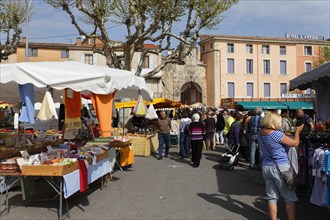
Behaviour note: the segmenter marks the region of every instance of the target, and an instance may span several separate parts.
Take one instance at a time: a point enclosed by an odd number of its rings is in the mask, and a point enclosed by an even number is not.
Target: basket
[[[17,133],[0,132],[0,145],[7,147],[11,147],[15,146],[17,137]]]

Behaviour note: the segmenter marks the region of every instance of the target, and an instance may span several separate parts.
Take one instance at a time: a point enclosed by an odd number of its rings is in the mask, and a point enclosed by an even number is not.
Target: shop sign
[[[281,97],[284,98],[315,98],[315,94],[282,94]]]
[[[311,40],[325,40],[325,37],[323,36],[318,36],[308,35],[292,34],[285,34],[285,37],[288,38],[300,39]]]

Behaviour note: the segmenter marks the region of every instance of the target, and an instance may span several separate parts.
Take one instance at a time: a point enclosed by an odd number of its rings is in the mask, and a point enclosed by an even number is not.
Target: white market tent
[[[123,70],[85,64],[71,61],[65,62],[34,62],[24,63],[0,64],[0,100],[13,101],[19,101],[20,98],[17,84],[33,83],[35,87],[35,101],[42,101],[45,91],[48,86],[56,90],[61,90],[68,88],[79,92],[88,91],[98,94],[110,94],[116,91],[115,99],[120,99],[125,97],[136,98],[141,94],[145,99],[151,99],[153,94],[146,84],[144,78],[136,76],[131,72]],[[54,91],[54,100],[58,101],[60,97],[63,93],[58,91]]]

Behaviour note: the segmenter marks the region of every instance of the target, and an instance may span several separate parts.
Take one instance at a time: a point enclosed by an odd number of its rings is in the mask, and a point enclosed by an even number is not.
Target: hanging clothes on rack
[[[35,112],[34,105],[34,85],[30,83],[26,83],[28,84],[20,85],[19,86],[19,92],[21,97],[22,105],[21,116],[20,114],[19,121],[22,122],[26,122],[32,124],[36,123],[35,122],[34,116]]]
[[[64,131],[65,129],[64,135],[64,139],[74,139],[77,134],[78,134],[78,130],[81,129],[81,99],[80,92],[77,92],[70,89],[65,89],[64,91],[64,95],[63,100],[65,107],[65,112]]]

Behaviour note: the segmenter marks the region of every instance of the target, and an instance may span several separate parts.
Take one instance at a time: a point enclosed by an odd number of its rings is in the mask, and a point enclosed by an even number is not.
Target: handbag
[[[288,159],[290,162],[290,167],[288,171],[280,171],[279,167],[275,160],[271,154],[269,149],[267,145],[265,143],[263,139],[264,138],[261,138],[264,145],[271,157],[275,164],[277,169],[280,174],[280,175],[284,181],[287,185],[290,190],[294,190],[298,184],[299,181],[298,176],[293,167],[292,164],[291,160],[288,157]]]

